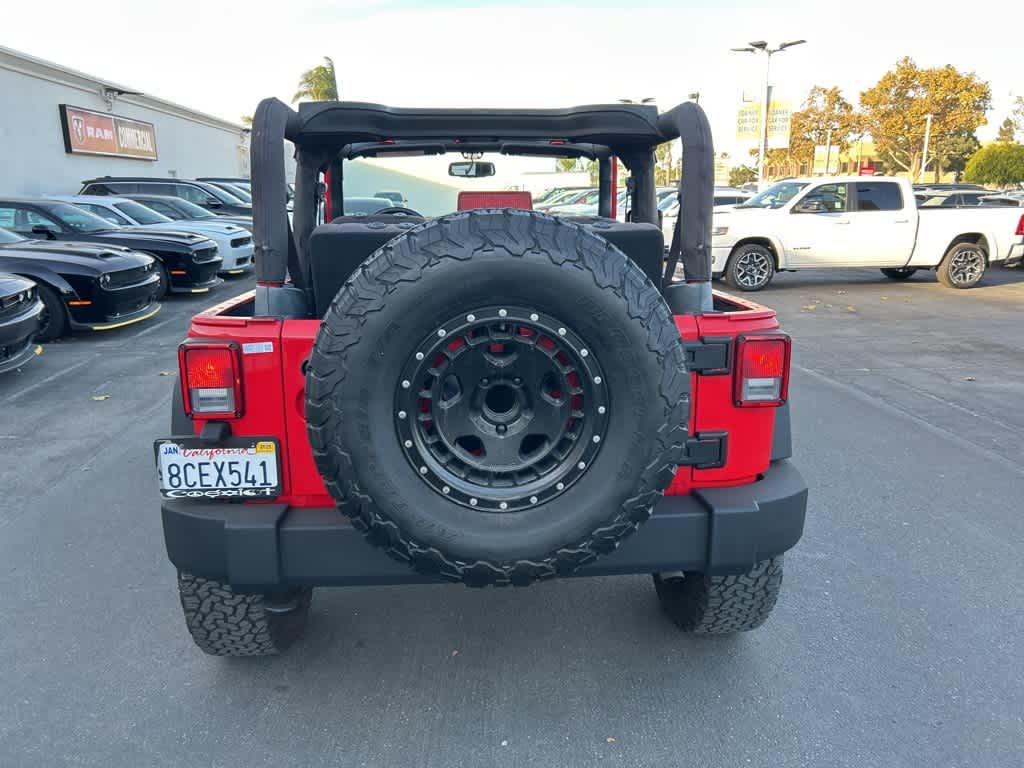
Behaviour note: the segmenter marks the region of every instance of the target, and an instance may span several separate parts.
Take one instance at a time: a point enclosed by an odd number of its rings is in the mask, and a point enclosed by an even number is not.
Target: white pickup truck
[[[1024,216],[1019,208],[999,207],[937,208],[918,209],[911,184],[906,179],[887,177],[832,177],[780,181],[740,206],[715,212],[712,231],[713,273],[740,290],[755,291],[765,287],[777,271],[816,268],[878,267],[888,277],[901,281],[921,269],[934,269],[941,283],[954,288],[970,288],[977,284],[990,264],[1001,263],[1008,267],[1020,264],[1024,255]]]

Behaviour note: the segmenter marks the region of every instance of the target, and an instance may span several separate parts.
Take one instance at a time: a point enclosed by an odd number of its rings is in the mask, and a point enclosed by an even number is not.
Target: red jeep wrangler
[[[561,576],[651,573],[664,611],[684,630],[717,634],[752,629],[767,619],[780,591],[783,555],[802,534],[807,496],[805,481],[788,460],[791,453],[787,390],[791,344],[769,309],[710,290],[709,255],[713,174],[710,128],[700,107],[686,103],[663,115],[649,105],[601,105],[559,110],[460,110],[398,109],[363,103],[304,103],[296,112],[270,98],[255,113],[252,148],[257,289],[197,315],[179,352],[180,382],[173,399],[172,436],[155,441],[167,551],[177,570],[186,624],[200,649],[219,656],[277,653],[298,637],[315,587],[453,581],[473,585],[520,585]],[[588,158],[599,163],[599,217],[554,217],[519,208],[478,208],[431,219],[399,206],[368,216],[345,215],[342,189],[346,159],[448,152]],[[685,160],[679,223],[666,257],[655,199],[655,146],[681,137]],[[613,164],[618,156],[629,170],[629,222],[614,220]],[[294,142],[297,162],[293,224],[288,221],[283,140]],[[459,162],[449,172],[468,177],[492,174],[494,164]],[[320,203],[321,174],[330,179],[327,200]]]

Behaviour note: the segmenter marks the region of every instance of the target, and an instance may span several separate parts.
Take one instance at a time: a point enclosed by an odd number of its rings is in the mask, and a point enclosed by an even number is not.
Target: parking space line
[[[59,371],[12,394],[5,398],[5,402],[10,402],[51,382],[89,364],[93,359],[87,359],[79,362]]]
[[[956,432],[937,425],[905,409],[867,394],[856,388],[816,370],[793,364],[792,369],[800,371],[822,382],[841,390],[857,400],[874,406],[890,414],[901,415],[911,420],[924,429],[933,434],[952,441],[963,447],[968,448],[1008,468],[1015,474],[1024,476],[1024,470],[1013,460],[1004,455],[966,439]]]
[[[151,325],[135,333],[132,338],[138,338],[143,336],[171,323],[171,322],[180,321],[180,318],[170,318]]]

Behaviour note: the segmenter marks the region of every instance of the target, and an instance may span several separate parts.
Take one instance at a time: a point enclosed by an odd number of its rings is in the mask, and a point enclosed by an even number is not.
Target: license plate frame
[[[154,441],[154,455],[159,491],[162,498],[172,500],[199,500],[222,499],[247,500],[272,500],[281,494],[281,465],[279,440],[273,437],[248,437],[232,436],[212,445],[204,442],[198,437],[161,438]],[[179,470],[180,486],[174,488],[170,466],[190,466],[196,467],[191,474],[183,468]],[[195,481],[211,477],[214,483],[194,483],[187,486],[185,480]],[[207,464],[207,473],[201,478],[200,464]],[[235,472],[240,478],[239,482],[232,482]],[[221,485],[218,480],[227,480],[227,485]],[[236,467],[230,467],[229,462],[236,462]]]

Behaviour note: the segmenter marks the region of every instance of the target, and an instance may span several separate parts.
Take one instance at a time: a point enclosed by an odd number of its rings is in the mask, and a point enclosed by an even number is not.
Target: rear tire
[[[724,279],[729,286],[742,291],[750,292],[759,291],[768,285],[774,276],[775,270],[774,256],[768,248],[757,244],[746,244],[735,249],[729,258],[724,274]]]
[[[68,311],[57,292],[48,286],[44,285],[38,285],[38,293],[44,305],[44,309],[41,327],[36,337],[39,342],[51,342],[64,336],[68,333],[69,325],[69,318]]]
[[[179,593],[188,629],[196,645],[207,654],[218,656],[261,656],[281,653],[297,639],[304,629],[312,594],[312,588],[296,589],[286,601],[270,601],[267,597],[257,594],[237,594],[228,584],[179,572]]]
[[[670,619],[682,630],[702,634],[728,634],[755,629],[765,622],[774,608],[781,588],[783,573],[783,557],[779,556],[756,564],[744,574],[721,576],[709,576],[696,572],[681,574],[653,574],[654,582],[661,606]]]
[[[916,268],[882,268],[881,271],[883,275],[893,280],[905,280],[909,278],[918,271]]]
[[[955,244],[948,250],[936,271],[938,280],[944,285],[951,288],[962,289],[972,288],[979,283],[983,276],[987,266],[987,254],[983,246],[975,243],[964,242]]]

